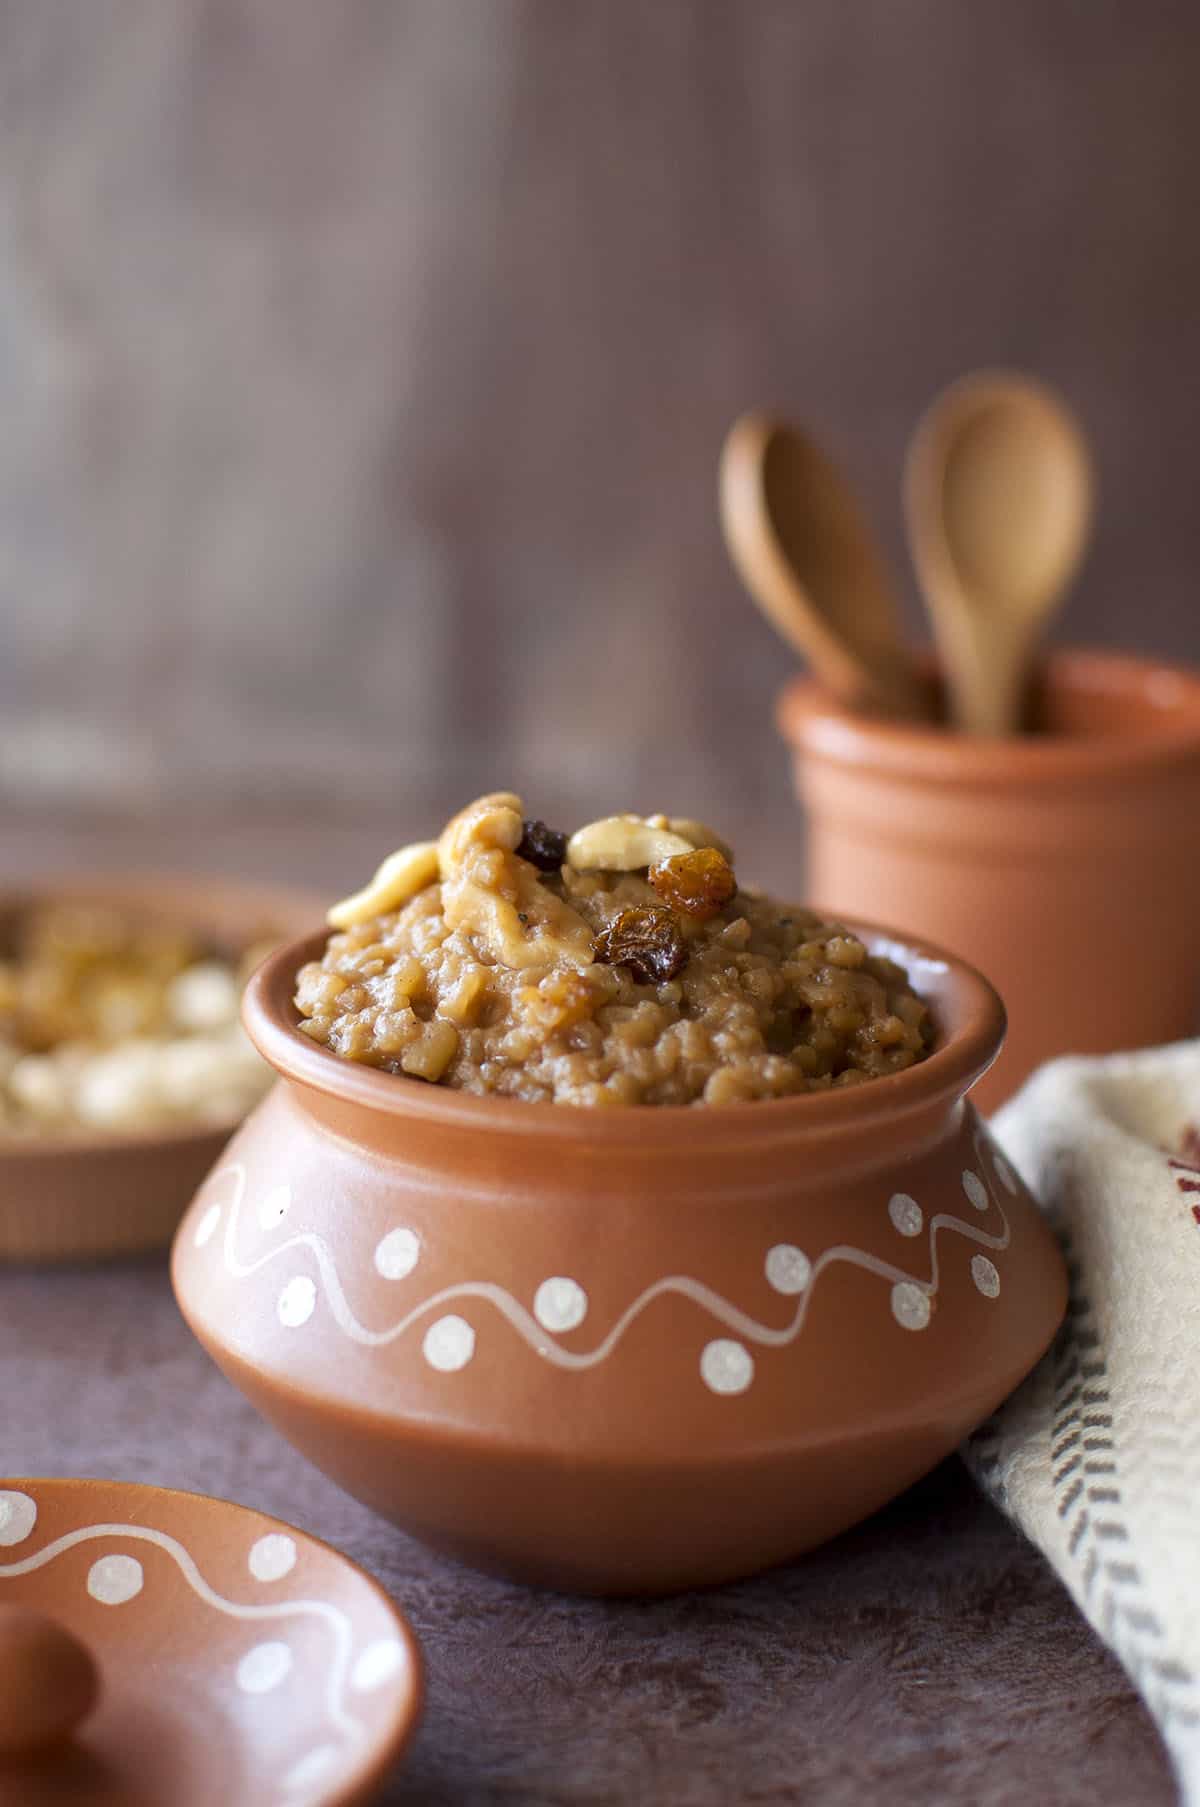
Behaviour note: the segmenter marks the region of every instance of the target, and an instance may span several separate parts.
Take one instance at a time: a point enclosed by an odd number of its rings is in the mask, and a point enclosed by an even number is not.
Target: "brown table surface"
[[[1152,1807],[1174,1799],[1167,1761],[1138,1698],[1036,1552],[980,1497],[956,1460],[871,1521],[796,1565],[739,1586],[652,1604],[590,1602],[507,1585],[430,1555],[328,1483],[254,1414],[194,1344],[176,1310],[160,1259],[90,1270],[0,1270],[0,1466],[6,1476],[92,1474],[198,1489],[274,1513],[326,1538],[373,1572],[407,1611],[427,1653],[427,1718],[406,1763],[385,1786],[380,1800],[426,1807],[506,1802],[548,1807],[616,1802],[711,1807],[726,1803],[1050,1803]],[[9,879],[45,867],[100,865],[213,866],[333,884],[368,867],[385,841],[407,838],[379,820],[302,828],[262,812],[257,818],[56,824],[11,820],[0,825],[0,867]],[[768,833],[758,828],[767,882],[785,882]]]

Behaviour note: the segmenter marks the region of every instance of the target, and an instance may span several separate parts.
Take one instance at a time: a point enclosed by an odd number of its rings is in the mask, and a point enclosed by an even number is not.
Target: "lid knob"
[[[25,1606],[0,1604],[0,1759],[22,1757],[66,1740],[96,1703],[100,1684],[98,1668],[91,1654],[73,1633],[41,1612]]]

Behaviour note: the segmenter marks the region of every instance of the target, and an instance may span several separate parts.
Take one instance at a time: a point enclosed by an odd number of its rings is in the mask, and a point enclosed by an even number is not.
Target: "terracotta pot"
[[[933,1466],[1011,1390],[1047,1346],[1065,1308],[1065,1273],[1054,1241],[1023,1186],[999,1158],[964,1095],[1001,1045],[1003,1006],[979,974],[929,948],[865,932],[872,946],[902,958],[937,1013],[943,1037],[925,1064],[853,1089],[725,1108],[586,1109],[470,1096],[341,1061],[299,1032],[291,997],[296,969],[320,950],[321,936],[277,952],[250,982],[244,1008],[250,1034],[284,1079],[239,1133],[182,1223],[172,1259],[176,1295],[192,1329],[227,1374],[321,1469],[421,1539],[479,1565],[558,1586],[595,1592],[654,1593],[740,1576],[796,1554],[856,1522]]]
[[[1046,660],[1035,705],[1043,732],[1013,739],[970,739],[937,727],[883,721],[848,712],[806,678],[790,684],[780,699],[779,723],[794,752],[796,785],[808,818],[807,890],[816,908],[853,915],[867,909],[953,947],[986,971],[1003,994],[1011,1028],[1005,1054],[976,1094],[981,1109],[993,1109],[1041,1062],[1058,1054],[1104,1053],[1183,1038],[1200,1028],[1200,934],[1196,927],[1200,845],[1200,673],[1121,654],[1064,649]]]
[[[41,1136],[0,1134],[0,1261],[53,1262],[107,1259],[167,1247],[190,1197],[232,1133],[234,1121],[121,1132],[70,1130]],[[37,903],[101,902],[155,922],[183,926],[232,951],[273,936],[294,936],[324,915],[321,901],[305,890],[226,878],[128,874],[115,877],[99,875],[50,878],[0,892],[0,942],[13,918]]]

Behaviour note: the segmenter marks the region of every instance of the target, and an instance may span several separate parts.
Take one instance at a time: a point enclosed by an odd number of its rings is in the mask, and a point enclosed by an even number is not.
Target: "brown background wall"
[[[819,428],[863,489],[898,570],[903,570],[897,478],[905,438],[922,404],[946,380],[978,362],[1025,364],[1062,386],[1094,435],[1105,495],[1094,554],[1064,631],[1199,657],[1196,325],[1200,315],[1200,12],[1185,0],[654,0],[350,0],[331,6],[301,0],[16,0],[0,7],[0,797],[144,805],[174,798],[414,799],[512,777],[530,794],[734,812],[786,793],[769,711],[789,658],[750,612],[727,568],[714,524],[713,469],[724,426],[743,405],[768,401]]]

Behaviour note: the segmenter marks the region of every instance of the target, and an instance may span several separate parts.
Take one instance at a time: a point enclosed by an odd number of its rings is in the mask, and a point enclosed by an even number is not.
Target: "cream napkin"
[[[1071,1272],[1071,1298],[1064,1330],[1034,1374],[969,1443],[963,1454],[984,1488],[1045,1553],[1098,1633],[1117,1653],[1162,1730],[1188,1807],[1200,1807],[1200,1041],[1141,1054],[1100,1060],[1068,1059],[1044,1067],[991,1123],[1004,1148],[1043,1202],[1061,1238]]]

